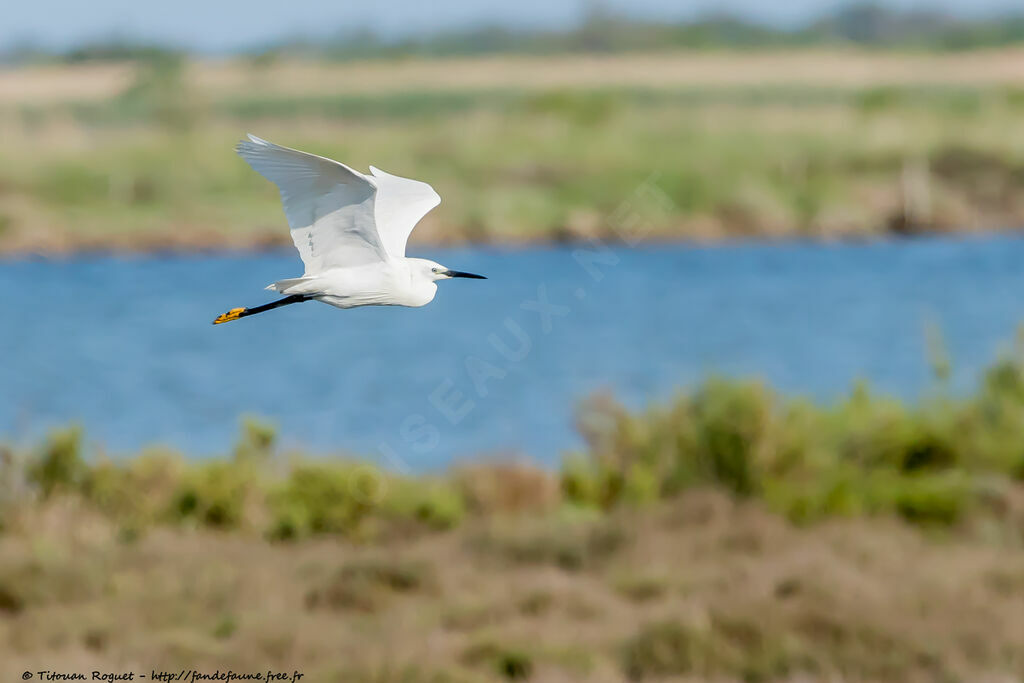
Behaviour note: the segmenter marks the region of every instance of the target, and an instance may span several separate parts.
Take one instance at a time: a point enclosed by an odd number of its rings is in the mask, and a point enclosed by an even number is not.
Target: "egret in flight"
[[[392,175],[371,166],[367,176],[337,161],[277,145],[252,135],[238,144],[236,151],[253,169],[278,186],[294,243],[306,268],[302,277],[280,280],[265,288],[285,296],[262,306],[232,309],[213,320],[215,325],[295,303],[317,300],[342,309],[372,305],[424,306],[435,298],[436,281],[451,278],[487,279],[483,276],[452,270],[431,260],[405,257],[406,240],[419,220],[440,203],[440,197],[427,183]]]

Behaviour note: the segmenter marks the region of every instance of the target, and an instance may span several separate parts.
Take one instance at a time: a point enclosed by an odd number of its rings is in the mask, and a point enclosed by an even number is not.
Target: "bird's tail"
[[[303,302],[312,298],[304,295],[291,295],[271,303],[251,308],[234,308],[216,318],[213,322],[214,325],[223,323],[274,309],[286,305]]]
[[[282,293],[288,293],[290,289],[302,286],[315,280],[315,277],[303,276],[303,277],[280,280],[268,285],[265,289]],[[301,288],[297,293],[303,293]]]

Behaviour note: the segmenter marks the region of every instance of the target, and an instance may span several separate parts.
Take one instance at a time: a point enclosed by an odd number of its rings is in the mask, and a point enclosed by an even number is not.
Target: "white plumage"
[[[252,135],[237,145],[237,152],[252,168],[278,186],[291,234],[305,267],[304,276],[277,281],[267,288],[288,296],[284,299],[260,307],[233,309],[213,322],[217,324],[287,304],[313,299],[343,308],[367,305],[423,306],[433,300],[437,280],[455,277],[483,277],[451,270],[432,261],[405,257],[407,239],[415,226],[441,199],[429,184],[390,174],[370,166],[371,175],[365,175],[337,161],[277,145]]]

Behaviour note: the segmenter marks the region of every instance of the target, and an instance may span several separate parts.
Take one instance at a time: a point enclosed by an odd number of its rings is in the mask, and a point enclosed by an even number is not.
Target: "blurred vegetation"
[[[1024,139],[1024,90],[1008,87],[889,86],[865,89],[790,86],[489,90],[301,95],[253,87],[248,94],[199,88],[180,63],[170,60],[139,69],[124,91],[111,99],[0,107],[0,125],[14,134],[0,159],[0,252],[45,252],[84,248],[157,249],[255,248],[289,244],[276,190],[231,153],[231,146],[247,129],[283,144],[335,157],[362,169],[373,164],[399,174],[429,180],[445,199],[412,236],[415,241],[517,243],[542,240],[613,239],[626,218],[647,237],[707,240],[756,236],[771,238],[843,238],[936,231],[1010,229],[1024,223],[1024,148],[1012,141]],[[636,196],[655,173],[653,193]]]
[[[899,9],[872,2],[851,2],[794,27],[766,24],[734,14],[718,12],[679,22],[642,20],[616,13],[600,3],[593,3],[578,25],[566,30],[519,30],[487,26],[444,32],[423,38],[385,40],[366,30],[346,33],[327,40],[307,40],[282,43],[261,54],[281,55],[291,52],[335,59],[378,57],[436,56],[523,53],[527,54],[594,53],[614,53],[685,48],[727,49],[852,45],[899,49],[955,50],[1012,45],[1024,42],[1024,13],[1007,12],[998,16],[963,17],[928,9]]]
[[[857,5],[789,33],[718,17],[675,26],[624,20],[597,7],[579,28],[558,34],[504,34],[496,30],[439,36],[422,44],[386,45],[367,35],[302,46],[278,46],[259,54],[222,61],[196,59],[171,49],[116,42],[82,47],[53,64],[6,70],[0,125],[6,141],[0,160],[0,252],[43,253],[85,249],[162,249],[257,248],[289,244],[276,190],[230,152],[245,131],[367,168],[370,164],[431,182],[445,200],[412,236],[427,242],[518,242],[613,238],[627,217],[646,237],[705,240],[744,238],[854,238],[933,231],[1014,229],[1024,218],[1024,83],[1016,74],[1017,50],[938,54],[929,48],[1018,44],[1024,18],[962,19]],[[486,49],[547,54],[544,58],[406,59],[403,55],[474,55]],[[922,48],[897,51],[823,49],[756,51],[757,47],[846,45]],[[650,54],[577,58],[556,55],[579,52],[625,53],[643,48]],[[634,196],[653,175],[658,195]],[[730,47],[731,51],[677,51],[702,46]]]
[[[229,457],[197,461],[158,447],[127,458],[105,457],[77,426],[56,430],[34,449],[0,446],[0,674],[25,670],[27,660],[119,663],[131,656],[147,656],[157,668],[190,663],[211,668],[301,667],[314,678],[328,680],[654,680],[677,676],[727,681],[846,680],[976,680],[982,675],[1022,673],[1019,645],[1024,620],[1024,337],[988,369],[973,394],[950,395],[941,338],[930,337],[937,382],[919,402],[909,405],[860,386],[830,406],[784,397],[755,382],[714,378],[664,404],[636,413],[601,395],[581,405],[578,424],[587,446],[552,473],[522,463],[476,464],[438,475],[399,476],[362,461],[314,458],[280,452],[272,424],[247,418]]]
[[[309,680],[452,681],[704,678],[718,680],[968,680],[1024,676],[1019,644],[1024,630],[1024,345],[993,363],[970,395],[949,392],[950,361],[936,334],[928,339],[936,386],[913,404],[859,386],[831,405],[780,395],[759,382],[715,377],[661,404],[634,411],[603,395],[584,402],[577,418],[585,446],[552,472],[523,463],[477,464],[438,475],[400,476],[368,462],[281,452],[273,424],[245,419],[235,446],[221,458],[197,461],[163,446],[116,458],[89,442],[81,425],[56,430],[34,448],[0,444],[0,674],[12,676],[47,664],[122,667],[126,661],[170,669],[305,670]],[[474,29],[396,45],[369,34],[255,50],[223,85],[175,49],[102,42],[61,56],[19,45],[5,59],[16,64],[72,63],[76,79],[99,62],[133,65],[113,96],[70,95],[0,104],[0,251],[276,245],[287,243],[276,191],[229,152],[244,129],[286,144],[431,181],[445,200],[416,233],[425,240],[509,241],[613,236],[622,205],[654,170],[661,196],[643,196],[642,228],[649,237],[841,237],[1024,225],[1024,88],[1010,85],[828,85],[508,86],[498,64],[492,86],[448,90],[399,84],[356,92],[300,82],[287,63],[295,56],[338,59],[502,53],[612,53],[690,48],[849,45],[932,51],[1019,44],[1024,30],[1020,18],[963,19],[859,5],[787,32],[720,16],[671,26],[629,20],[595,9],[580,27],[557,34]]]
[[[1006,531],[1024,541],[1024,519],[1001,518],[1024,488],[1024,329],[1017,344],[985,372],[975,393],[965,397],[947,392],[948,358],[935,362],[936,386],[915,405],[874,393],[866,384],[857,384],[848,396],[829,406],[781,396],[758,382],[714,377],[667,403],[633,413],[605,394],[596,396],[581,405],[578,424],[587,449],[567,455],[559,473],[549,473],[524,465],[467,466],[444,476],[399,476],[362,461],[312,458],[278,453],[273,426],[247,418],[230,458],[193,461],[160,447],[132,457],[113,459],[89,454],[81,427],[55,430],[42,445],[24,454],[6,448],[2,476],[5,527],[21,505],[58,496],[77,496],[134,534],[158,524],[245,530],[279,541],[334,534],[357,542],[453,528],[469,517],[561,511],[582,521],[623,506],[640,507],[697,489],[715,488],[739,499],[756,499],[797,524],[835,517],[889,516],[935,530],[1007,521]],[[624,542],[622,533],[602,526],[592,533],[577,525],[572,533],[550,525],[522,537],[492,530],[476,538],[474,544],[513,563],[540,563],[571,569],[593,564]],[[932,332],[933,355],[940,355],[941,340]]]
[[[714,486],[742,498],[757,498],[798,524],[836,516],[893,515],[922,526],[943,528],[998,516],[1009,507],[1006,499],[1021,495],[1024,467],[1024,335],[1015,348],[987,370],[973,396],[951,396],[942,388],[948,361],[935,364],[938,387],[915,406],[872,392],[866,384],[858,384],[848,397],[828,407],[782,397],[760,383],[713,378],[693,392],[639,414],[631,413],[609,397],[597,396],[584,406],[579,423],[589,449],[570,458],[561,475],[566,500],[606,510],[624,503],[653,502],[697,487]]]
[[[935,9],[901,9],[870,2],[849,2],[796,26],[772,25],[721,11],[678,22],[637,19],[614,11],[599,2],[593,2],[574,28],[550,30],[487,25],[443,31],[424,36],[384,38],[368,29],[339,31],[327,38],[302,37],[251,48],[249,52],[255,65],[265,65],[288,55],[341,60],[345,59],[500,54],[612,53],[687,48],[732,48],[797,47],[845,44],[876,47],[939,50],[957,50],[1010,45],[1024,42],[1024,13],[1006,11],[998,15],[962,16]],[[65,52],[55,52],[26,41],[12,46],[0,54],[0,62],[17,63],[152,60],[179,54],[174,48],[118,38],[81,45]]]

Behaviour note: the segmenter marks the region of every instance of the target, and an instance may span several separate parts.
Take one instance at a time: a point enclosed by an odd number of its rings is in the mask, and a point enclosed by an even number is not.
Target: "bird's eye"
[[[434,274],[435,272],[435,274],[440,272],[438,268],[434,267],[431,268],[431,269]]]

